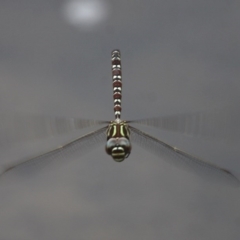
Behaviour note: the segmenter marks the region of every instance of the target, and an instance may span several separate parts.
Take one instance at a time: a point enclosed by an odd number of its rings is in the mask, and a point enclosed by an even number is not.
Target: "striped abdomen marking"
[[[121,116],[121,107],[122,89],[122,83],[121,64],[121,58],[120,51],[118,50],[113,50],[112,53],[112,72],[113,86],[113,90],[114,108],[115,118],[120,118]]]

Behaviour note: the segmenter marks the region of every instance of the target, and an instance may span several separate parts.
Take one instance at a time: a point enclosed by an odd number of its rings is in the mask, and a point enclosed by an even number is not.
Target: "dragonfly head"
[[[123,137],[119,137],[121,138],[111,138],[107,141],[106,146],[106,150],[107,154],[111,155],[113,159],[117,162],[121,162],[130,155],[131,150],[131,146],[130,142],[127,138]]]

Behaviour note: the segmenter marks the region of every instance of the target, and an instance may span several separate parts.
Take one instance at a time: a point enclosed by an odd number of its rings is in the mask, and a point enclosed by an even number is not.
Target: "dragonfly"
[[[191,121],[198,125],[204,116],[198,113],[190,115],[184,115],[176,117],[160,118],[152,118],[140,120],[125,121],[121,119],[122,87],[122,74],[121,55],[119,50],[113,50],[111,57],[114,112],[115,118],[111,121],[106,121],[79,119],[70,119],[67,125],[65,119],[57,118],[51,123],[60,129],[65,129],[67,132],[73,129],[79,129],[92,126],[103,125],[100,129],[91,132],[77,139],[46,153],[36,157],[19,162],[15,164],[6,166],[2,171],[1,176],[6,173],[20,166],[24,166],[28,164],[38,164],[47,159],[53,159],[57,160],[63,156],[66,160],[72,152],[77,151],[81,154],[90,150],[94,147],[106,141],[105,148],[106,153],[111,156],[114,161],[118,162],[122,162],[131,155],[132,147],[132,142],[151,152],[161,159],[187,170],[192,171],[201,177],[205,177],[235,186],[240,186],[240,182],[230,171],[200,159],[162,141],[152,136],[133,126],[134,123],[176,131],[179,131],[185,127],[185,131],[193,129],[186,122]],[[200,128],[195,128],[195,134],[200,132]],[[35,118],[36,122],[40,119]]]

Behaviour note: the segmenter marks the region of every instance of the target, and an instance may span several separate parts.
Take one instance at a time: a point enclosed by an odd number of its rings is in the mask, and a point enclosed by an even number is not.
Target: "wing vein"
[[[62,159],[64,161],[70,157],[71,153],[73,153],[77,151],[80,151],[80,156],[81,156],[89,150],[101,144],[106,136],[105,135],[105,131],[106,133],[107,126],[104,127],[97,130],[89,133],[67,144],[57,148],[53,150],[43,154],[30,159],[24,160],[21,161],[12,165],[5,166],[2,170],[0,176],[16,168],[20,167],[24,167],[28,165],[35,165],[39,166],[41,165],[45,167],[48,163],[52,162],[51,163],[56,159],[59,163]]]
[[[239,180],[229,171],[225,169],[219,167],[213,164],[209,163],[178,149],[145,133],[140,130],[130,126],[131,134],[133,142],[150,151],[160,157],[164,160],[182,168],[193,171],[198,175],[202,177],[210,178],[212,180],[234,186],[240,186]]]

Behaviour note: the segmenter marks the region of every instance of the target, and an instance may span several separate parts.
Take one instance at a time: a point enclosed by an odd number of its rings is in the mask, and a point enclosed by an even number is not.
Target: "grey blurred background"
[[[114,116],[113,111],[111,79],[111,51],[116,48],[121,49],[123,70],[123,119],[147,118],[175,114],[196,112],[231,106],[233,112],[239,109],[240,67],[240,1],[183,1],[136,1],[95,0],[81,1],[38,0],[7,1],[1,0],[0,5],[0,110],[2,118],[0,142],[0,159],[2,166],[43,153],[91,130],[86,129],[61,136],[22,139],[20,134],[9,134],[13,126],[6,116],[16,114],[53,116],[108,120],[112,120]],[[108,239],[181,239],[219,239],[240,240],[240,190],[213,183],[167,164],[160,159],[140,148],[133,146],[132,154],[125,162],[118,164],[105,154],[104,141],[99,149],[93,149],[84,156],[74,155],[66,159],[67,164],[53,164],[44,168],[10,172],[1,179],[0,188],[0,240],[9,240],[55,239],[62,240],[89,239],[93,240]],[[145,128],[149,133],[169,143],[231,171],[240,179],[239,141],[226,141],[222,139],[209,140]],[[239,129],[239,122],[226,126],[233,131]]]

